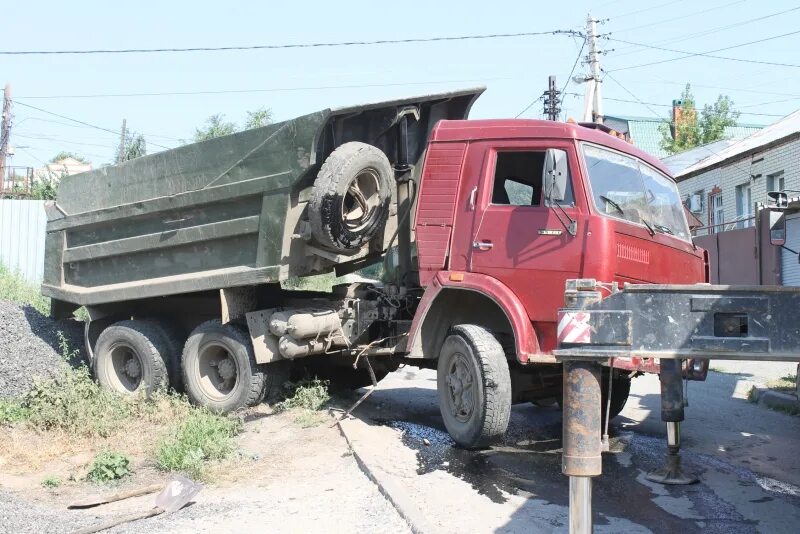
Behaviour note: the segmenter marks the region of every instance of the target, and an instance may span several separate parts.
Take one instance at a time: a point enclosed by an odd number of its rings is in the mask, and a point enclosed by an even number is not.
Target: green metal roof
[[[661,135],[659,128],[660,124],[664,122],[668,122],[666,118],[662,119],[643,117],[635,117],[631,116],[621,117],[606,117],[611,118],[617,121],[623,121],[627,123],[628,128],[628,132],[635,146],[646,152],[659,158],[663,158],[670,155],[660,147]],[[727,139],[742,139],[762,129],[765,126],[750,124],[738,124],[738,125],[726,128],[724,137]]]

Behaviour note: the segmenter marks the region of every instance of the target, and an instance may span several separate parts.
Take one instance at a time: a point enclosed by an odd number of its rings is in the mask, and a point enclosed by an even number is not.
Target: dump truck
[[[513,403],[551,404],[562,399],[563,366],[553,353],[559,342],[580,341],[586,335],[580,324],[557,324],[567,279],[593,279],[614,284],[691,284],[708,281],[708,263],[704,251],[693,245],[677,186],[662,164],[601,125],[513,119],[469,120],[469,109],[484,89],[480,88],[316,112],[294,119],[166,151],[62,179],[56,202],[49,203],[43,293],[51,298],[53,315],[66,318],[82,305],[86,308],[85,344],[98,382],[124,394],[171,386],[185,391],[191,401],[222,413],[257,403],[276,392],[292,373],[304,372],[330,381],[333,386],[356,388],[371,385],[402,364],[435,369],[444,425],[457,444],[468,448],[486,446],[504,435]],[[602,371],[608,418],[622,411],[633,374],[660,371],[657,359],[636,356],[616,359]],[[331,290],[298,289],[309,276],[328,273],[339,277]]]

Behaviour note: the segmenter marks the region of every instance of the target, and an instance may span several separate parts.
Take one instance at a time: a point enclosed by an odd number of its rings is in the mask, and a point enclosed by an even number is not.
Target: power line
[[[796,7],[772,13],[758,17],[752,18],[726,25],[708,29],[698,32],[694,32],[677,36],[672,38],[656,41],[655,45],[681,42],[708,35],[729,29],[757,22],[778,16],[795,11],[800,10],[800,5]],[[621,54],[617,54],[617,57],[641,52],[643,50],[640,49]],[[621,49],[623,50],[631,48],[636,48],[637,45],[632,45]],[[618,32],[611,32],[612,35]]]
[[[797,68],[800,68],[800,65],[777,62],[764,61],[713,55],[716,52],[733,49],[773,40],[793,35],[799,34],[800,30],[760,39],[704,52],[690,52],[683,50],[679,50],[623,40],[609,37],[608,40],[641,46],[647,48],[684,54],[683,56],[675,57],[663,60],[646,63],[613,69],[609,72],[614,72],[633,69],[660,64],[695,57],[704,57],[731,61]]]
[[[526,112],[533,106],[537,103],[544,98],[544,94],[534,100],[529,104],[520,112],[514,118],[518,118]]]
[[[668,19],[664,19],[654,22],[637,26],[612,31],[611,34],[628,32],[660,25],[692,17],[734,5],[746,2],[748,0],[735,0],[735,1],[703,10],[690,13]]]
[[[527,37],[547,35],[570,34],[571,30],[551,30],[549,31],[482,34],[475,35],[441,36],[422,38],[392,39],[354,41],[259,45],[207,47],[111,49],[65,50],[10,50],[0,51],[0,55],[56,55],[79,54],[113,54],[148,53],[203,52],[230,51],[307,48],[340,47],[439,42]]]
[[[656,103],[650,102],[641,102],[636,100],[624,99],[608,97],[604,97],[605,100],[627,103],[632,103],[653,106],[668,108],[672,108],[674,106],[667,104]],[[781,118],[785,116],[784,114],[752,113],[754,112],[739,112],[740,115],[748,115],[757,116],[774,117]],[[741,107],[747,107],[746,105]]]
[[[639,103],[643,105],[657,118],[664,123],[670,124],[670,122],[660,117],[658,113],[651,108],[650,105],[644,102],[640,99],[606,71],[603,71],[605,75],[631,96]],[[750,170],[745,170],[735,163],[731,163],[732,166],[743,172],[750,178]],[[705,147],[705,149],[713,155],[721,157],[718,153]]]
[[[580,61],[584,49],[586,44],[586,40],[584,39],[573,65],[565,83],[561,91],[562,94],[566,94],[565,92],[570,82],[578,64]]]
[[[67,120],[89,127],[112,133],[116,135],[119,133],[118,131],[102,127],[76,119],[40,108],[32,105],[14,100],[16,104],[36,110],[41,112]],[[171,148],[151,142],[149,144],[168,150]]]
[[[672,1],[642,9],[637,10],[619,15],[608,17],[612,20],[623,18],[642,13],[654,10],[674,4],[682,2],[686,0],[672,0]]]
[[[32,120],[56,124],[72,128],[81,128],[85,129],[88,128],[92,129],[95,127],[76,124],[72,124],[60,121],[38,117],[29,116],[15,122],[15,126],[19,127],[20,124],[28,120]],[[142,135],[175,141],[181,141],[183,139],[166,136],[154,134],[147,134],[143,133]]]
[[[175,91],[167,92],[112,93],[68,95],[36,95],[15,97],[15,99],[64,99],[97,98],[129,97],[184,96],[219,94],[235,94],[302,91],[309,90],[325,90],[385,87],[427,85],[453,83],[471,83],[517,79],[510,77],[473,79],[461,80],[446,80],[411,82],[395,82],[383,84],[360,84],[344,85],[288,87],[230,90]]]

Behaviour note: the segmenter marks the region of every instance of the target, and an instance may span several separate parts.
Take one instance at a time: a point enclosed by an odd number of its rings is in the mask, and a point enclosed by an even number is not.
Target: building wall
[[[725,230],[736,228],[732,223],[737,215],[736,186],[750,182],[752,189],[752,202],[764,204],[766,199],[768,176],[783,172],[785,189],[800,190],[800,139],[795,139],[786,143],[772,147],[762,152],[732,161],[727,164],[678,182],[679,190],[683,199],[697,192],[701,192],[703,200],[703,211],[696,214],[704,223],[708,223],[708,194],[716,187],[720,188],[723,200]],[[697,235],[705,235],[708,231],[700,229]],[[719,227],[716,231],[723,230]]]

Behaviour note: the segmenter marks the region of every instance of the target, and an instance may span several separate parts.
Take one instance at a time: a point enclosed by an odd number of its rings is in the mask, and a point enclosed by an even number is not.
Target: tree
[[[193,142],[199,142],[235,133],[241,131],[266,126],[272,123],[272,110],[263,107],[251,111],[247,111],[244,127],[240,128],[235,122],[226,121],[223,114],[220,113],[209,116],[202,127],[196,129],[193,138]]]
[[[74,153],[73,152],[61,151],[52,158],[51,157],[50,163],[57,163],[65,159],[71,158],[82,163],[89,163],[89,161],[84,157]]]
[[[232,122],[228,122],[224,120],[224,114],[219,113],[210,116],[206,120],[203,127],[196,128],[193,140],[196,142],[205,141],[211,139],[235,133],[238,129],[236,124]]]
[[[681,96],[682,103],[676,114],[674,121],[664,122],[659,129],[661,133],[661,147],[670,154],[674,154],[724,138],[726,128],[737,124],[739,113],[733,109],[733,103],[728,96],[719,95],[716,102],[712,105],[705,105],[699,117],[694,97],[691,92],[690,84],[687,84]]]
[[[246,130],[266,126],[272,123],[272,113],[270,109],[262,107],[256,110],[247,112],[247,117],[244,128]]]
[[[127,132],[122,147],[118,148],[115,160],[118,163],[131,160],[146,155],[146,142],[144,136],[140,134],[136,134],[132,132]]]

